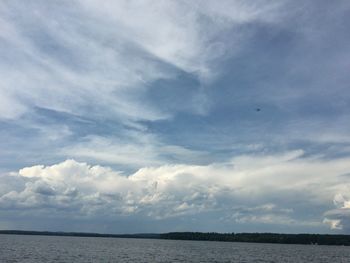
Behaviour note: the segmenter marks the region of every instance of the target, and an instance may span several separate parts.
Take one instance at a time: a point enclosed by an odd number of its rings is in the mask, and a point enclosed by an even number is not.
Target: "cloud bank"
[[[191,165],[168,165],[142,168],[134,173],[128,175],[110,168],[69,160],[50,166],[41,165],[23,168],[2,178],[3,184],[11,178],[12,185],[0,189],[0,203],[1,211],[40,215],[63,216],[81,218],[104,218],[115,219],[135,216],[161,222],[170,218],[187,219],[211,212],[216,214],[217,220],[229,225],[234,229],[243,224],[279,225],[287,231],[290,226],[306,226],[310,229],[319,229],[328,224],[335,230],[349,223],[348,202],[342,194],[347,194],[349,185],[344,183],[343,177],[348,171],[349,159],[325,160],[314,158],[303,158],[303,151],[298,150],[281,155],[245,156],[236,157],[227,163],[216,163],[201,166]],[[332,209],[332,198],[339,209]]]

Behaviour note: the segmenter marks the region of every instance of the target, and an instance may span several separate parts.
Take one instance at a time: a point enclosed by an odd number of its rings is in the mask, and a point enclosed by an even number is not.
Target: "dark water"
[[[295,263],[304,262],[350,262],[350,247],[332,246],[292,245],[268,244],[240,243],[209,242],[201,241],[186,241],[164,240],[138,239],[100,238],[66,237],[34,236],[8,235],[0,235],[0,262],[26,262],[30,263],[51,262],[75,262],[79,263],[92,262],[291,262]]]

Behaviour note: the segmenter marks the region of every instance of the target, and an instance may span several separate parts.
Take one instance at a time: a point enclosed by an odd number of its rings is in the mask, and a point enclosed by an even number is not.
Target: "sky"
[[[232,0],[138,0],[10,1],[2,0],[0,8],[0,229],[12,229],[115,233],[136,233],[182,231],[315,233],[350,233],[350,2],[346,0],[332,1],[258,0],[254,1]]]

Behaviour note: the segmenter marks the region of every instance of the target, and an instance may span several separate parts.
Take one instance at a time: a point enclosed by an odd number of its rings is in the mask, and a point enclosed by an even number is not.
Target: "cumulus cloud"
[[[342,230],[346,231],[347,233],[350,229],[350,201],[347,195],[348,194],[344,194],[338,193],[334,196],[333,202],[336,207],[335,209],[332,209],[326,212],[325,211],[325,216],[324,223],[328,224],[329,225],[331,229]]]
[[[1,209],[29,211],[36,213],[64,214],[68,216],[115,218],[136,215],[154,220],[178,217],[184,218],[209,212],[216,212],[219,220],[236,224],[258,223],[263,224],[297,225],[319,227],[323,222],[336,229],[340,227],[339,219],[331,219],[330,215],[339,214],[339,210],[326,213],[324,219],[322,213],[304,218],[303,210],[319,206],[326,211],[333,195],[344,188],[344,182],[339,183],[339,176],[348,170],[349,159],[341,159],[329,161],[302,157],[302,151],[295,151],[279,156],[274,155],[264,156],[242,156],[234,158],[228,163],[217,163],[202,166],[192,165],[167,165],[141,168],[134,173],[128,175],[110,168],[68,160],[52,166],[37,166],[27,167],[8,175],[22,184],[12,189],[3,189],[0,198]],[[347,202],[337,196],[336,201]],[[344,218],[349,214],[341,213]],[[345,204],[340,209],[345,210]]]
[[[343,229],[343,225],[341,224],[341,220],[339,219],[332,219],[326,218],[322,221],[326,224],[329,225],[330,228],[334,230],[341,230]]]

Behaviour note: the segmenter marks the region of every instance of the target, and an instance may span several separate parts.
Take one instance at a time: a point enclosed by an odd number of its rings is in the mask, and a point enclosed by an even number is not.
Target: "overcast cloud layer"
[[[0,1],[0,228],[111,232],[162,232],[179,230],[349,233],[350,229],[350,77],[349,73],[350,64],[350,3],[346,1],[253,1],[164,1],[45,1],[39,0],[25,1]]]

